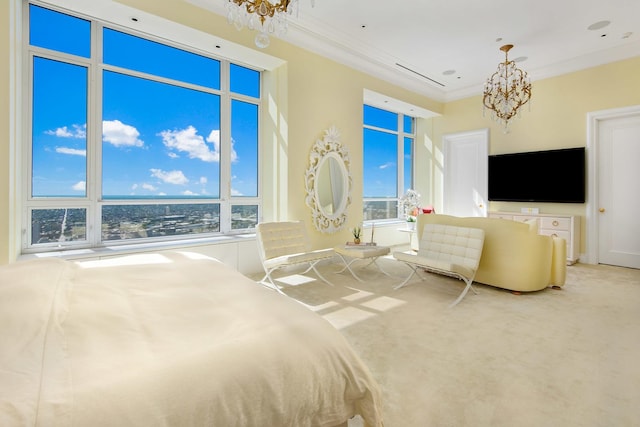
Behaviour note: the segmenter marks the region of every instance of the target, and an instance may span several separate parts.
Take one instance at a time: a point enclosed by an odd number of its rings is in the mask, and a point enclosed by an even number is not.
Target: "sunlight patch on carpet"
[[[306,307],[312,311],[317,312],[318,312],[339,306],[339,303],[338,303],[334,301],[329,301],[325,303],[317,305],[313,305],[298,301],[299,302]]]
[[[356,292],[348,296],[342,297],[343,300],[350,301],[355,301],[372,296],[373,295],[375,295],[371,292],[370,292],[354,289]]]
[[[348,307],[329,313],[323,316],[327,320],[337,329],[341,329],[352,325],[375,316],[376,314],[371,312],[352,307]]]
[[[292,274],[294,275],[284,276],[273,280],[292,286],[296,286],[304,284],[315,281],[317,279],[299,274]]]
[[[366,302],[362,303],[362,306],[376,310],[382,312],[387,311],[400,306],[406,304],[406,301],[401,300],[385,296],[382,296]]]

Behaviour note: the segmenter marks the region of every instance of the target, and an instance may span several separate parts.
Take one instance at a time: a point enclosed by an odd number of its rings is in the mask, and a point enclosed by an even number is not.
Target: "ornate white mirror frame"
[[[313,222],[317,230],[324,233],[333,233],[343,228],[347,220],[346,210],[351,201],[351,192],[352,180],[349,170],[350,163],[348,151],[341,143],[338,130],[333,126],[324,132],[324,137],[316,141],[311,150],[310,157],[310,164],[305,174],[306,188],[306,204],[311,208]]]

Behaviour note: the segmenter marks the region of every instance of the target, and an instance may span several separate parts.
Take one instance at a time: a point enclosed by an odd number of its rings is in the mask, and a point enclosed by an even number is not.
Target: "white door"
[[[605,119],[599,122],[598,129],[597,158],[597,190],[598,250],[599,263],[636,268],[640,268],[640,221],[638,220],[640,209],[640,113],[629,116]]]
[[[444,155],[443,168],[444,179],[443,190],[443,209],[445,214],[464,217],[483,217],[487,215],[488,150],[488,141],[489,133],[488,129],[452,134],[443,135],[443,151]]]

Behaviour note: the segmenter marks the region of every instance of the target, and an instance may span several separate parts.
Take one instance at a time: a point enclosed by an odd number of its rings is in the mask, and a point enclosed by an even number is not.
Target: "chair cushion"
[[[484,230],[475,228],[436,224],[426,224],[419,245],[418,256],[427,259],[440,263],[444,266],[463,266],[473,272],[477,269],[480,259],[483,247],[484,237]],[[442,269],[449,270],[447,267]]]
[[[310,244],[306,232],[304,223],[300,221],[286,221],[284,222],[279,222],[259,223],[256,228],[258,233],[259,245],[263,259],[267,260],[295,254],[310,252]]]

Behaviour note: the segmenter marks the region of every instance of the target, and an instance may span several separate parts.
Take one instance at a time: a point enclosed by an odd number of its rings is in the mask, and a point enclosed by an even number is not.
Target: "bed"
[[[73,262],[54,258],[20,261],[0,268],[0,426],[262,426],[346,426],[349,418],[359,413],[367,426],[382,427],[380,390],[369,371],[341,334],[323,318],[295,301],[259,285],[213,258],[185,251],[134,255],[98,261]]]

